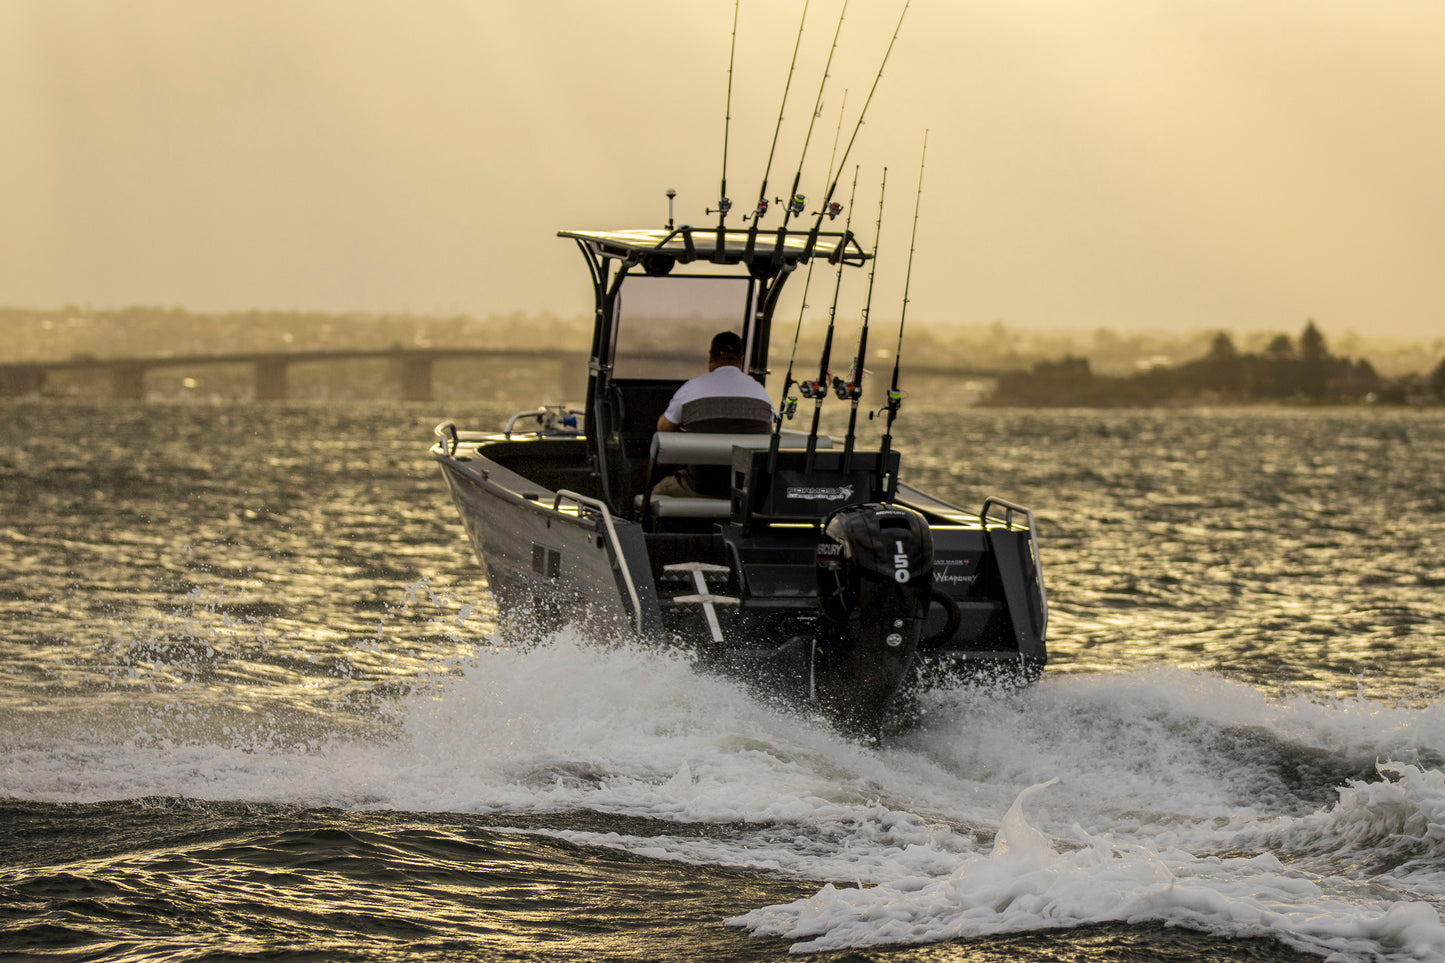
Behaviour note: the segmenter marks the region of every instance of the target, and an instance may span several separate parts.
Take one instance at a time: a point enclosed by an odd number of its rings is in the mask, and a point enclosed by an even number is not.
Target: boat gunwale
[[[443,468],[496,495],[503,496],[508,502],[549,518],[567,521],[580,527],[597,529],[597,522],[584,516],[573,503],[570,512],[557,503],[558,491],[535,483],[536,498],[527,497],[533,491],[521,487],[511,488],[491,478],[491,472],[496,471],[527,481],[526,476],[481,454],[477,448],[472,449],[476,454],[461,458],[441,450],[439,446],[433,446],[431,454]],[[614,516],[614,524],[637,524],[628,519]],[[497,435],[497,440],[519,442],[516,438],[506,440]],[[486,463],[479,467],[475,462]]]
[[[440,443],[432,447],[431,453],[438,461],[507,496],[514,501],[525,503],[539,513],[575,520],[579,520],[579,513],[548,505],[547,501],[555,501],[557,490],[532,481],[520,472],[486,455],[484,449],[494,446],[529,446],[541,443],[586,443],[583,435],[549,436],[508,436],[503,433],[479,431],[457,431],[457,448],[449,453]],[[908,483],[901,482],[895,503],[919,512],[929,519],[930,528],[951,530],[1028,532],[1028,524],[982,514],[947,501]],[[489,477],[492,471],[504,472],[535,486],[538,498],[525,498],[526,486],[505,487]],[[613,515],[616,522],[637,524],[624,516]],[[472,462],[486,462],[485,466],[478,468]],[[471,453],[462,457],[463,449]]]

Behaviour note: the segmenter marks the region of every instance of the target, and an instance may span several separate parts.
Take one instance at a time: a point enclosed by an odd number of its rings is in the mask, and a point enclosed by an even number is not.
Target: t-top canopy
[[[801,263],[812,257],[827,257],[830,261],[861,265],[871,256],[863,250],[852,233],[803,230],[785,230],[780,240],[778,229],[720,229],[713,227],[694,227],[685,225],[674,229],[650,229],[607,231],[563,230],[557,236],[572,238],[590,249],[597,257],[641,261],[652,255],[662,255],[683,263],[694,261],[729,264],[766,260],[779,262]]]

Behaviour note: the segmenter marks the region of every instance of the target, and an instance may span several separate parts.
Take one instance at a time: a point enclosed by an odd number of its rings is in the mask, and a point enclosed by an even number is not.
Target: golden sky
[[[591,308],[582,260],[556,229],[662,226],[668,187],[678,190],[678,221],[702,224],[718,197],[733,4],[724,0],[124,0],[4,0],[0,15],[0,304],[28,306],[166,304],[201,310],[265,309],[584,314]],[[853,226],[871,248],[883,165],[889,177],[873,317],[897,316],[924,129],[931,131],[908,318],[1049,328],[1298,330],[1312,317],[1325,331],[1437,338],[1445,320],[1445,2],[1409,0],[914,0],[847,167],[862,165]],[[781,99],[803,0],[741,0],[727,174],[736,217],[756,200]],[[852,0],[803,168],[802,191],[821,200],[845,89],[843,141],[847,140],[901,9],[901,1]],[[792,183],[842,0],[812,0],[768,191],[781,197]],[[845,286],[840,315],[857,316],[866,278]]]

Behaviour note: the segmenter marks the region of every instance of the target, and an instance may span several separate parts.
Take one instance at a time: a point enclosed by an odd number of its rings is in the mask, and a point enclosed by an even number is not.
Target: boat
[[[741,328],[745,371],[767,387],[775,309],[788,278],[812,260],[841,270],[860,267],[872,258],[849,230],[674,227],[614,231],[562,230],[584,257],[594,293],[595,320],[588,354],[585,404],[547,406],[514,415],[502,430],[466,429],[449,420],[437,426],[430,454],[437,461],[498,607],[499,620],[535,633],[575,622],[599,638],[631,638],[687,651],[699,669],[740,679],[761,695],[820,715],[844,731],[870,737],[909,712],[929,688],[982,678],[1030,683],[1045,666],[1048,610],[1034,514],[1018,504],[990,495],[972,512],[904,482],[907,454],[891,448],[891,431],[874,445],[819,432],[792,428],[781,415],[765,435],[656,431],[659,416],[687,375],[700,373],[707,340],[719,327]],[[653,486],[681,466],[712,466],[724,479],[716,497],[660,496]],[[889,425],[900,401],[889,392]]]

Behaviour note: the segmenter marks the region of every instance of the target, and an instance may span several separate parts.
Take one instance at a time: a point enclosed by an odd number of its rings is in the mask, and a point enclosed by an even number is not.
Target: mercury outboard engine
[[[818,696],[863,734],[876,735],[887,706],[900,687],[912,663],[928,612],[932,590],[933,536],[923,516],[911,510],[881,503],[847,505],[828,516],[823,525],[824,541],[817,546],[817,569],[820,605],[825,625],[815,666]],[[825,630],[830,622],[836,631]]]

